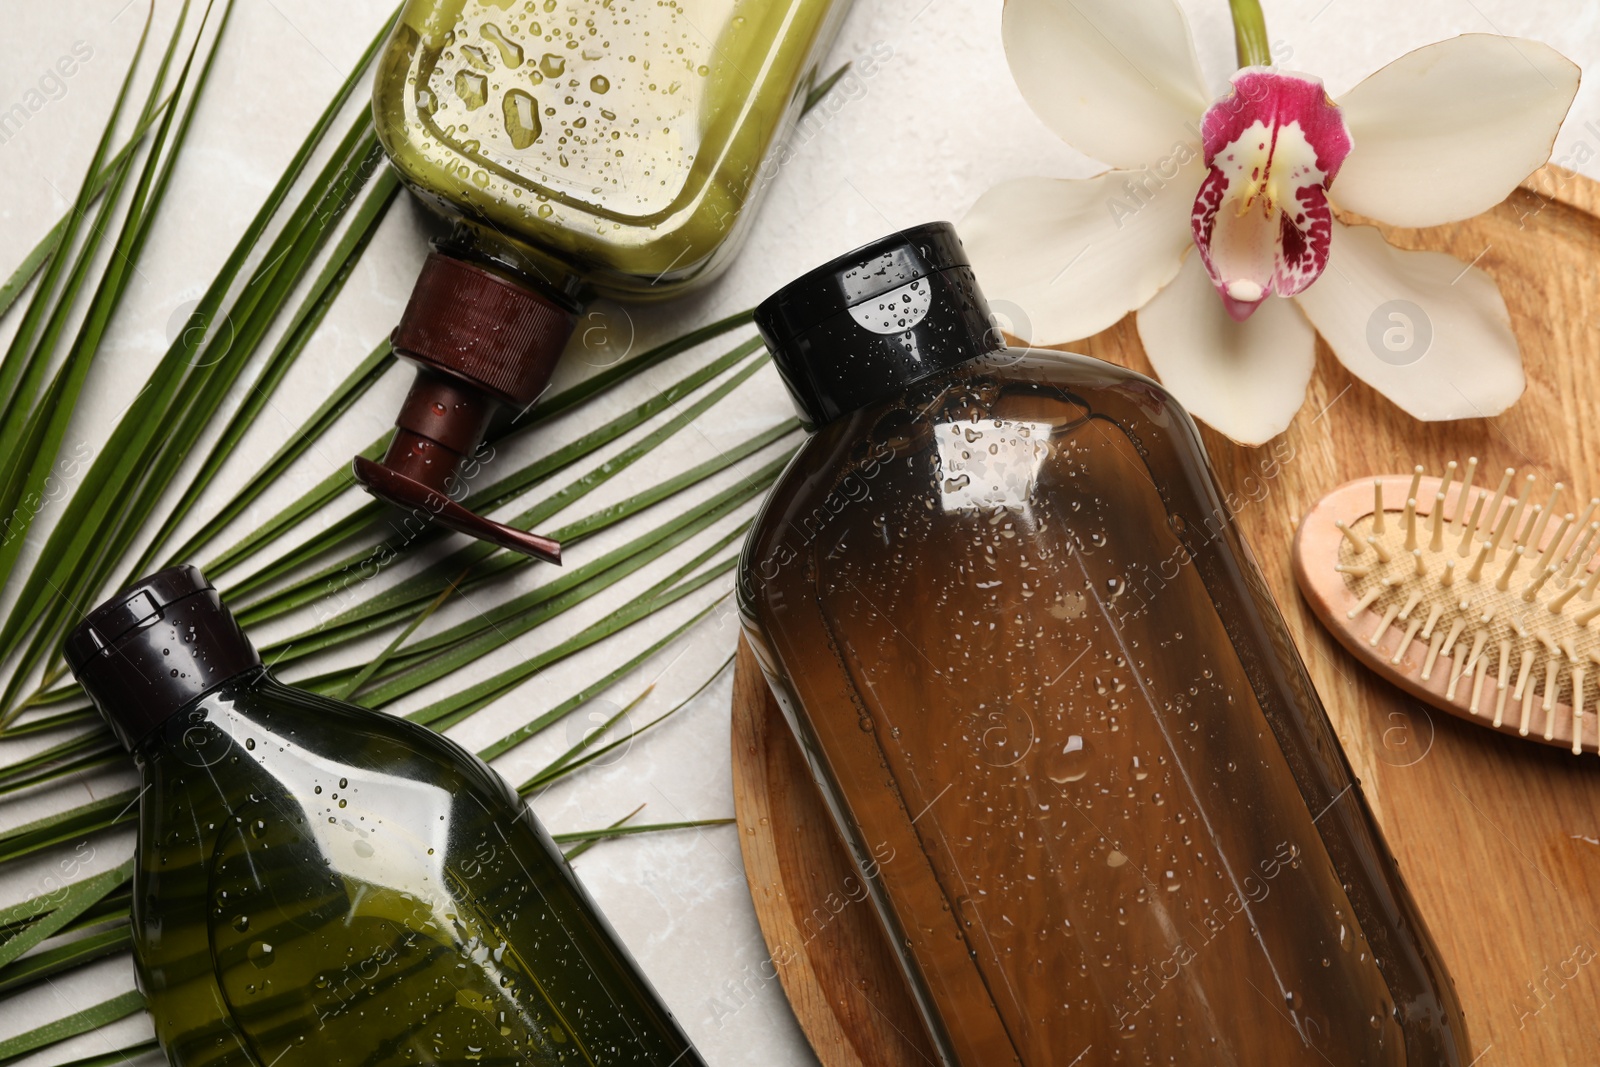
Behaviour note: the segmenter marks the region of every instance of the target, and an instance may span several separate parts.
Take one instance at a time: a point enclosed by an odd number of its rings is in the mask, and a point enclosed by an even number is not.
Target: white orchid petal
[[[1002,17],[1003,38],[1010,68],[1019,90],[1037,115],[1068,144],[1091,157],[1125,169],[1155,164],[1171,155],[1177,146],[1200,142],[1199,119],[1208,102],[1188,25],[1180,8],[1171,0],[1007,0]]]
[[[1110,171],[1094,178],[1074,180],[1031,178],[1005,182],[986,191],[958,226],[979,283],[992,304],[1008,303],[1007,318],[1028,323],[1025,339],[1037,343],[1059,343],[1085,338],[1110,326],[1154,296],[1175,274],[1191,238],[1187,220],[1203,165],[1196,156],[1163,182],[1143,172]]]
[[[1335,222],[1329,267],[1318,281],[1295,299],[1339,360],[1357,377],[1420,420],[1445,420],[1494,416],[1518,400],[1526,386],[1520,352],[1500,290],[1489,275],[1441,252],[1396,250],[1373,227],[1351,227]]]
[[[1538,41],[1472,33],[1414,50],[1368,77],[1338,101],[1355,144],[1332,188],[1332,198],[1341,207],[1393,225],[1411,227],[1436,225],[1471,217],[1497,205],[1531,172],[1544,164],[1579,85],[1579,68],[1552,48]]]
[[[1137,326],[1142,344],[1164,387],[1193,415],[1240,443],[1260,445],[1285,430],[1303,403],[1314,364],[1315,334],[1303,315],[1288,299],[1268,299],[1247,321],[1235,321],[1224,309],[1198,256],[1190,256],[1172,283],[1137,314]]]

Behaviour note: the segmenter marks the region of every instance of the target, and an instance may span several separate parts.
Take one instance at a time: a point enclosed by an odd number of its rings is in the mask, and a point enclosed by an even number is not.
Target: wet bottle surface
[[[653,298],[669,296],[715,272],[734,250],[730,241],[770,178],[762,166],[817,79],[817,64],[848,4],[839,0],[696,0],[538,0],[409,0],[384,54],[373,102],[384,147],[409,183],[442,210],[463,220],[469,239],[554,281],[571,274],[601,293]]]
[[[856,348],[848,364],[827,353],[851,344],[847,325],[796,341],[789,330],[828,301],[766,313],[764,330],[817,429],[776,488],[745,548],[740,601],[759,654],[852,850],[875,869],[874,897],[947,1060],[962,1064],[1463,1064],[1466,1045],[1458,1006],[1277,614],[1218,496],[1192,423],[1152,381],[1092,359],[998,348],[973,315],[940,317],[941,304],[982,302],[960,260],[948,228],[926,227],[869,247],[818,272],[869,263],[837,289],[855,325],[917,356],[870,375],[874,348]],[[935,345],[988,355],[938,370]],[[863,406],[826,405],[854,389],[868,395]]]
[[[176,586],[204,583],[190,567],[152,576],[159,615],[141,625],[138,650],[110,670],[81,642],[73,666],[134,752],[143,775],[133,921],[139,980],[169,1059],[180,1067],[204,1065],[604,1064],[678,1065],[702,1063],[583,890],[548,836],[499,777],[457,745],[418,725],[283,686],[236,648],[220,647],[232,622],[209,589],[167,601]],[[140,700],[125,671],[166,667],[158,688],[204,690],[153,725],[155,700]],[[117,629],[101,615],[102,634]],[[110,655],[129,652],[126,638]]]

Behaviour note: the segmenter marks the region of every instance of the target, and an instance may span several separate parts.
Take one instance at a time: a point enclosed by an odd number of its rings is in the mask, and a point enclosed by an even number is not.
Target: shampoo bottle
[[[1225,506],[1192,421],[1154,381],[1094,358],[1005,347],[952,227],[933,223],[883,238],[808,273],[761,304],[756,320],[812,433],[773,490],[742,551],[739,592],[747,632],[876,902],[886,933],[947,1065],[1172,1065],[1465,1065],[1467,1045],[1457,1001],[1268,591]]]
[[[849,0],[407,0],[381,59],[372,101],[379,138],[402,178],[421,199],[454,223],[453,232],[430,254],[392,341],[395,353],[419,368],[383,460],[356,459],[354,475],[370,492],[424,518],[540,559],[559,560],[559,546],[550,540],[485,518],[462,506],[461,468],[496,422],[515,421],[543,393],[584,303],[592,295],[654,300],[679,294],[725,267],[771,178],[782,138],[799,115]]]
[[[635,1065],[699,1067],[701,1060],[535,819],[497,774],[455,743],[418,724],[283,685],[274,679],[217,594],[194,567],[180,566],[153,574],[94,610],[68,639],[68,662],[120,741],[133,753],[141,776],[132,922],[137,975],[163,1048],[174,1067],[419,1067],[426,1064]]]

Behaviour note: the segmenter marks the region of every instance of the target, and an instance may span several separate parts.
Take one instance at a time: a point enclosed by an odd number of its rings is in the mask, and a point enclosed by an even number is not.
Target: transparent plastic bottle
[[[558,560],[559,546],[476,515],[460,505],[459,470],[493,422],[528,410],[543,391],[585,300],[594,295],[653,300],[676,295],[725,268],[775,172],[775,153],[818,79],[818,65],[850,3],[839,0],[408,0],[380,60],[373,101],[377,132],[396,169],[418,197],[455,222],[454,233],[430,256],[393,340],[396,353],[419,366],[418,377],[383,462],[357,459],[355,475],[373,493],[423,517],[538,558]]]
[[[813,433],[774,489],[742,552],[739,593],[748,633],[862,873],[945,1062],[966,1067],[1131,1064],[1461,1065],[1468,1045],[1454,992],[1373,821],[1271,597],[1222,500],[1192,421],[1155,382],[1093,358],[1003,347],[952,228],[938,223],[897,233],[818,268],[764,302],[756,319]]]
[[[70,666],[140,767],[141,789],[132,921],[137,974],[161,1044],[174,1067],[415,1067],[425,1064],[639,1065],[697,1067],[703,1062],[577,881],[557,847],[502,779],[459,745],[418,724],[288,687],[274,680],[215,593],[196,569],[185,565],[153,574],[94,610],[68,641]]]

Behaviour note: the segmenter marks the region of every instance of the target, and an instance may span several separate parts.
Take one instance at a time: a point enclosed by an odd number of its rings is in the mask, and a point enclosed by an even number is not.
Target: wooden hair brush
[[[1575,754],[1597,751],[1600,729],[1600,600],[1596,595],[1596,554],[1600,549],[1599,500],[1590,500],[1579,515],[1561,512],[1565,487],[1556,482],[1542,504],[1529,501],[1536,477],[1528,474],[1517,497],[1509,497],[1516,471],[1505,469],[1497,488],[1473,487],[1479,461],[1470,458],[1463,473],[1452,460],[1441,477],[1426,476],[1420,465],[1412,473],[1346,483],[1320,499],[1303,520],[1293,542],[1294,571],[1302,592],[1325,626],[1362,662],[1383,677],[1435,707],[1494,729],[1566,748]]]

